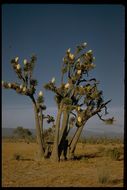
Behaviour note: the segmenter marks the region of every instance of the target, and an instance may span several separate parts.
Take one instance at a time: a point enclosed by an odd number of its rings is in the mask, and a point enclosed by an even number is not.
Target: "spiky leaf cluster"
[[[38,96],[37,99],[37,103],[40,104],[44,103],[44,97],[42,96]]]
[[[62,103],[66,105],[72,105],[72,99],[67,97],[65,98],[63,98]]]
[[[47,115],[47,123],[50,123],[55,121],[54,117],[49,115]]]
[[[111,125],[112,125],[114,121],[114,117],[106,119],[105,118],[105,123]]]
[[[66,104],[66,109],[70,111],[73,106],[77,106],[78,108],[79,104],[84,109],[82,110],[87,111],[87,115],[92,116],[92,114],[96,114],[96,112],[100,112],[104,107],[106,111],[108,109],[107,108],[104,102],[103,96],[103,92],[98,88],[99,81],[98,81],[94,78],[89,78],[89,72],[93,69],[95,68],[95,63],[94,65],[95,57],[93,57],[93,53],[92,50],[86,50],[87,43],[84,43],[77,46],[75,52],[73,53],[72,54],[70,48],[67,50],[63,59],[63,63],[61,71],[62,75],[61,81],[62,81],[60,86],[58,87],[54,86],[50,83],[46,84],[45,88],[54,92],[55,94],[55,99],[57,103],[57,104],[64,103],[65,106]],[[78,126],[82,123],[77,120],[77,124]],[[84,117],[83,115],[82,118]]]
[[[11,83],[3,82],[2,85],[4,88],[9,88],[14,90],[18,93],[24,95],[30,96],[34,94],[36,90],[35,87],[37,84],[37,80],[32,78],[32,74],[34,67],[36,59],[36,57],[34,56],[32,56],[30,61],[24,60],[24,63],[22,67],[21,66],[19,62],[19,58],[17,56],[16,58],[11,60],[11,63],[12,67],[16,74],[18,78],[18,80],[19,78],[21,82],[20,84],[18,83]]]

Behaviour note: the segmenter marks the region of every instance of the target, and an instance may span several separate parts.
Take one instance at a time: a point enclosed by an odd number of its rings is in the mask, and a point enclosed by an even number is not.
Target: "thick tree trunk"
[[[68,122],[69,116],[69,112],[68,112],[65,110],[64,109],[63,116],[62,127],[60,132],[59,145],[59,156],[60,158],[62,152],[64,154],[62,154],[64,159],[66,159],[67,145],[67,139],[66,141],[67,134]]]
[[[54,161],[59,161],[60,160],[58,152],[59,137],[60,122],[62,113],[62,104],[58,110],[57,119],[56,118],[55,132],[54,141],[53,148],[51,156],[51,160]]]
[[[40,108],[39,113],[40,111],[40,118],[39,116],[40,120],[39,118],[40,122],[40,126],[41,134],[43,134],[43,121],[42,110]]]
[[[84,126],[86,122],[84,122],[84,124],[82,126],[78,127],[75,133],[71,142],[69,146],[68,155],[69,158],[72,159],[74,158],[74,152],[76,148],[76,146],[82,131]]]
[[[45,148],[45,144],[43,132],[43,114],[41,109],[39,110],[40,112],[40,125],[41,137],[43,145],[44,150]]]
[[[38,154],[39,158],[45,157],[44,156],[44,149],[43,145],[41,132],[39,120],[39,116],[38,115],[36,103],[34,103],[34,107],[35,119],[36,127],[37,141],[39,148],[38,152],[39,156]]]

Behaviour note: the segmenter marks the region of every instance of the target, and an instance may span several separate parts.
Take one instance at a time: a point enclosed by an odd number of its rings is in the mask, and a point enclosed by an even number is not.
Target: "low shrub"
[[[118,149],[120,148],[116,148],[116,147],[112,149],[107,149],[105,153],[106,156],[110,156],[112,160],[119,160],[119,158],[121,154],[120,150]]]
[[[109,181],[109,172],[105,169],[103,169],[99,171],[98,178],[99,183],[104,184],[108,183]]]
[[[117,149],[119,148],[113,148],[115,149],[111,150],[110,157],[114,160],[119,160],[120,154],[119,150]]]
[[[23,159],[22,155],[18,154],[20,153],[15,153],[13,156],[14,161],[15,160],[19,160],[18,161]]]

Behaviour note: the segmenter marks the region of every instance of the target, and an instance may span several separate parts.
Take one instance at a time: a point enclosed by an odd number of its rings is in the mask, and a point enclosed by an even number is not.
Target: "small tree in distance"
[[[32,132],[28,129],[21,127],[23,126],[19,126],[15,129],[14,129],[13,133],[14,131],[14,136],[15,134],[18,138],[25,139],[30,139],[32,136]]]

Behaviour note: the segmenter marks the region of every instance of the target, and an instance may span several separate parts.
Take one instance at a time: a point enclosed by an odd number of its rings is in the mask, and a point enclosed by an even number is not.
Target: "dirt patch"
[[[35,153],[37,149],[37,145],[34,143],[29,143],[29,144],[21,142],[17,143],[7,142],[3,142],[2,145],[2,186],[5,187],[101,187],[105,186],[106,187],[123,187],[123,159],[117,160],[118,161],[113,160],[108,156],[99,153],[99,151],[114,147],[111,144],[105,145],[103,149],[98,148],[103,145],[97,144],[98,145],[87,144],[83,145],[79,143],[76,150],[76,159],[72,161],[62,161],[55,164],[48,159],[47,160],[37,161],[35,158]],[[102,175],[102,180],[104,176],[105,177],[103,171],[106,170],[109,175],[107,183],[103,183],[99,182],[99,175]],[[17,154],[21,156],[19,160],[14,159],[14,154]],[[115,144],[115,148],[116,147],[124,146],[121,144]],[[99,173],[101,169],[101,173]]]

